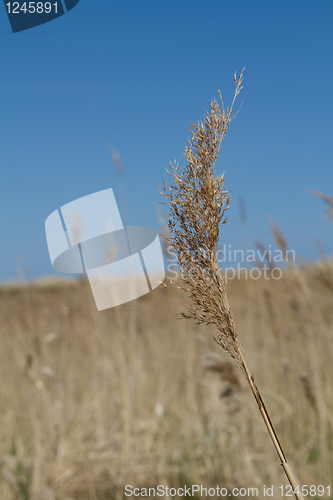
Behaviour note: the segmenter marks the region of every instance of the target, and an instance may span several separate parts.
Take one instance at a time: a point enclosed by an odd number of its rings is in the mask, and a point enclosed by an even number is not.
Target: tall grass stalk
[[[211,103],[210,111],[206,112],[204,122],[191,123],[191,135],[184,153],[187,164],[181,171],[179,165],[171,164],[168,173],[172,179],[172,183],[164,184],[161,193],[167,200],[168,207],[167,216],[170,235],[167,239],[176,254],[181,271],[181,280],[178,287],[189,294],[191,302],[186,313],[182,312],[181,317],[194,319],[197,324],[213,324],[219,332],[214,339],[223,350],[229,353],[246,378],[285,472],[297,499],[303,500],[302,494],[298,492],[298,484],[289,465],[253,376],[248,368],[235,326],[232,313],[228,301],[224,279],[219,270],[217,258],[217,249],[221,226],[228,221],[224,215],[230,204],[230,193],[224,190],[224,175],[216,176],[216,160],[221,148],[222,141],[234,117],[234,103],[242,88],[243,70],[240,76],[234,75],[235,94],[230,108],[225,109],[220,91],[218,91],[222,106],[214,99]]]

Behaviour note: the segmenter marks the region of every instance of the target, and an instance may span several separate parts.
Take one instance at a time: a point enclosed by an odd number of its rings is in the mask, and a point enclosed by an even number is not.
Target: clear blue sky
[[[201,118],[220,87],[226,106],[230,103],[234,92],[233,73],[245,67],[242,108],[225,139],[218,162],[219,170],[226,173],[226,188],[230,190],[234,201],[229,213],[229,223],[222,228],[221,243],[231,244],[234,248],[243,247],[243,229],[240,223],[239,198],[244,197],[247,209],[249,241],[256,238],[266,245],[274,244],[267,217],[273,217],[298,257],[316,258],[318,253],[312,238],[318,236],[329,254],[333,254],[333,226],[324,220],[325,204],[306,191],[313,188],[333,196],[333,98],[333,2],[329,0],[258,1],[234,0],[81,0],[72,11],[47,24],[12,35],[4,6],[0,5],[0,148],[1,170],[0,199],[1,207],[0,280],[15,279],[20,269],[33,278],[53,274],[46,244],[44,224],[48,215],[62,205],[83,196],[112,186],[120,203],[117,172],[110,158],[109,145],[118,149],[123,162],[130,224],[158,227],[157,211],[160,198],[155,186],[161,185],[169,160],[180,159],[188,138],[190,120]]]

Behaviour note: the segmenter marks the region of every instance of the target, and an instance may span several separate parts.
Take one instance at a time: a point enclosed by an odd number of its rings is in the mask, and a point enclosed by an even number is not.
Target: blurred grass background
[[[53,281],[0,287],[0,405],[0,496],[2,500],[124,499],[124,486],[153,487],[159,484],[174,486],[201,484],[205,487],[257,487],[261,498],[264,485],[274,485],[276,489],[287,481],[248,387],[242,376],[212,339],[214,329],[176,318],[186,297],[173,287],[161,287],[135,301],[97,313],[88,281],[76,282]],[[328,486],[333,476],[333,262],[325,258],[321,263],[284,270],[282,280],[233,280],[228,282],[228,294],[250,367],[254,372],[282,445],[302,484]]]

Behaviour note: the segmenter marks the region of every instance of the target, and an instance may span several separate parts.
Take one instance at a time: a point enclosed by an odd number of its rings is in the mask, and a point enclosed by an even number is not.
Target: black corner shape
[[[29,1],[18,0],[20,1],[3,0],[12,30],[13,33],[19,32],[25,30],[44,24],[65,14],[65,11],[63,7],[62,0],[38,1]],[[75,7],[79,2],[79,0],[64,0],[65,5],[67,12]]]
[[[77,4],[78,4],[79,0],[64,0],[65,2],[66,7],[67,11],[67,12],[74,8]]]

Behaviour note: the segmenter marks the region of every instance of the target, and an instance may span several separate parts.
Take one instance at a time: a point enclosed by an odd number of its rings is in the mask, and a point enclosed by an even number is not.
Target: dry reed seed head
[[[270,223],[275,239],[278,246],[282,251],[284,254],[285,256],[287,253],[287,244],[285,239],[281,231],[277,225],[275,224],[273,220],[270,220]]]
[[[332,221],[331,222],[333,223],[333,197],[327,195],[323,193],[316,191],[311,191],[313,195],[321,199],[328,204],[328,208],[327,219]]]
[[[211,371],[219,375],[220,379],[223,381],[229,382],[230,384],[239,388],[240,386],[240,382],[234,366],[231,362],[226,361],[224,362],[220,361],[220,362],[211,363],[205,367],[205,371]]]
[[[273,260],[272,262],[269,257],[269,252],[265,245],[260,242],[259,240],[255,239],[253,240],[254,244],[264,257],[265,260],[268,265],[269,268],[273,270],[276,267]],[[258,262],[259,265],[262,262]]]
[[[169,209],[167,213],[170,235],[168,239],[176,255],[182,274],[179,287],[189,293],[192,302],[186,313],[182,312],[180,317],[193,319],[198,323],[214,324],[221,333],[215,339],[218,344],[231,355],[239,366],[243,369],[243,363],[234,323],[226,293],[224,280],[219,270],[216,254],[220,228],[227,220],[225,214],[230,204],[230,193],[224,189],[224,175],[216,176],[216,162],[222,141],[234,117],[233,104],[242,87],[243,71],[240,76],[235,78],[235,94],[230,108],[225,111],[220,90],[221,107],[216,100],[211,101],[210,111],[206,112],[204,122],[191,123],[191,131],[188,145],[183,153],[188,165],[182,170],[177,163],[171,164],[168,173],[173,181],[169,184],[164,183],[160,192],[168,201]]]
[[[302,385],[304,393],[311,406],[315,411],[316,412],[318,412],[318,408],[317,401],[309,376],[305,373],[301,373],[303,374],[300,374],[300,378]]]
[[[116,149],[112,148],[111,153],[112,159],[116,168],[118,172],[121,172],[123,169],[123,167],[120,155],[118,151]]]

